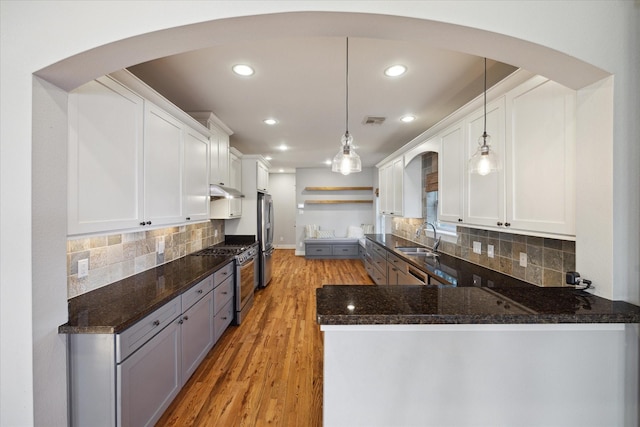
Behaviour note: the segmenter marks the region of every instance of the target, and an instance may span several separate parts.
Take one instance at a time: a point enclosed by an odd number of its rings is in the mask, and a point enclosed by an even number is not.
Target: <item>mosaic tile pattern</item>
[[[67,274],[68,298],[74,297],[179,258],[208,246],[224,241],[224,220],[210,220],[212,221],[152,230],[107,235],[67,240]],[[77,266],[80,259],[89,259],[89,274],[81,279],[77,277]],[[164,253],[160,254],[157,249],[161,241],[164,241]]]
[[[442,241],[439,250],[445,253],[502,273],[539,286],[565,286],[565,272],[575,270],[575,242],[563,240],[522,235],[457,226],[457,242]],[[405,218],[393,218],[392,234],[429,247],[433,245],[432,234],[430,230],[427,237],[423,234],[417,239],[415,235],[416,229],[423,223],[423,219]],[[482,248],[480,254],[472,252],[473,242],[480,242]],[[520,267],[520,253],[525,253],[527,257],[527,267]],[[488,245],[494,245],[494,258],[489,258],[487,252]]]

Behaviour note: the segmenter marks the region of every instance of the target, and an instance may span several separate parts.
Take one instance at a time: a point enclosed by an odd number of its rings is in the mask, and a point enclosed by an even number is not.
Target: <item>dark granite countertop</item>
[[[366,235],[369,239],[385,247],[415,266],[432,275],[448,280],[448,285],[438,286],[400,285],[396,286],[382,285],[326,285],[316,290],[317,308],[317,323],[325,325],[401,324],[490,324],[561,323],[640,323],[640,307],[621,301],[612,301],[568,287],[539,287],[445,254],[441,254],[438,261],[421,257],[406,256],[393,248],[400,246],[421,246],[393,235]]]
[[[187,256],[129,277],[73,298],[68,301],[69,321],[59,327],[59,333],[71,334],[88,333],[114,334],[120,332],[187,290],[234,259],[227,257],[205,256]]]

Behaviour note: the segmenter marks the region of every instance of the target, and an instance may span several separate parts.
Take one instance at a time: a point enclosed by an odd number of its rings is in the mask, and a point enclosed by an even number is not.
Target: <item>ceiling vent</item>
[[[368,125],[380,125],[384,122],[386,118],[384,117],[368,116],[364,118],[363,124]]]

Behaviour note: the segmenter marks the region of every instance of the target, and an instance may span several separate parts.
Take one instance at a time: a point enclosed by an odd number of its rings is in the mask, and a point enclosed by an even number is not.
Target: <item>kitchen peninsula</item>
[[[585,426],[626,425],[638,412],[638,355],[640,308],[627,302],[611,301],[571,288],[541,288],[443,254],[437,260],[403,255],[395,248],[408,243],[392,235],[367,235],[370,241],[431,275],[443,270],[455,279],[455,286],[449,282],[440,285],[354,286],[327,285],[317,290],[317,320],[324,334],[324,421],[326,426],[387,426],[391,425],[452,426]]]

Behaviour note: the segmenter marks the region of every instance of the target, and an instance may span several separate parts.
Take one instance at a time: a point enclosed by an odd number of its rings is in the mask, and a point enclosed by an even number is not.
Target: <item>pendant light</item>
[[[355,151],[352,144],[353,138],[350,134],[348,128],[348,112],[349,108],[348,99],[348,88],[349,78],[348,69],[349,71],[348,62],[349,55],[348,46],[348,36],[346,42],[346,131],[341,140],[341,148],[334,158],[332,164],[332,172],[339,172],[346,176],[352,173],[360,172],[362,167],[360,157]]]
[[[499,169],[499,164],[498,157],[494,149],[491,149],[490,144],[491,137],[487,134],[486,129],[487,114],[486,111],[487,73],[486,68],[486,58],[484,58],[484,130],[482,135],[478,139],[478,148],[474,155],[468,160],[468,167],[469,173],[476,173],[482,176],[495,172]]]

